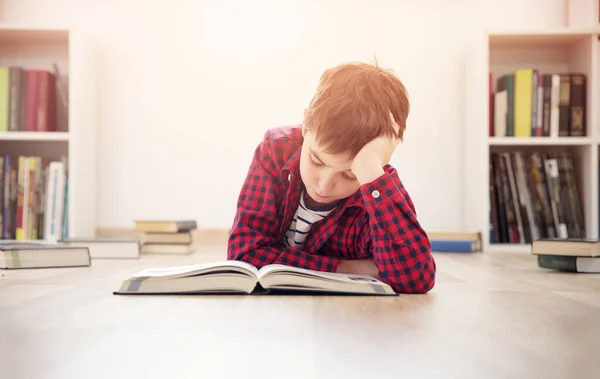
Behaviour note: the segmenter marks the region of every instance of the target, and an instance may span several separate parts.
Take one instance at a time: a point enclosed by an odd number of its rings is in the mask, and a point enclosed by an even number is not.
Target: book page
[[[147,268],[133,275],[131,278],[142,277],[151,277],[172,278],[189,276],[214,273],[217,274],[224,271],[234,271],[238,273],[256,278],[258,277],[258,270],[252,265],[246,262],[240,261],[234,261],[221,261],[192,265],[179,266],[156,268]]]
[[[292,274],[298,274],[320,278],[327,280],[343,281],[347,282],[360,281],[364,282],[368,281],[376,283],[380,281],[368,275],[347,274],[328,272],[309,270],[291,266],[276,264],[272,264],[261,268],[258,272],[259,279],[267,275],[276,274],[284,275],[287,273]]]
[[[309,270],[285,265],[270,265],[264,267],[259,270],[259,281],[264,288],[269,289],[291,289],[311,291],[329,291],[341,293],[358,293],[381,294],[395,294],[392,288],[387,284],[373,277],[368,275],[335,273]]]

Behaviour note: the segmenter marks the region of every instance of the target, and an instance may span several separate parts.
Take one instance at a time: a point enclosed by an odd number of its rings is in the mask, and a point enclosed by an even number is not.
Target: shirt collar
[[[283,166],[280,171],[280,176],[282,180],[290,180],[290,175],[291,173],[295,174],[299,174],[299,165],[301,154],[301,147],[299,147],[292,155]]]

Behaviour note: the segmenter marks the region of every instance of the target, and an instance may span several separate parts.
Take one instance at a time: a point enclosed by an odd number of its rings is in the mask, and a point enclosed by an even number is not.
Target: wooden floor
[[[95,260],[90,268],[0,271],[0,377],[8,379],[35,378],[54,379],[87,378],[371,378],[600,378],[600,275],[562,274],[537,268],[533,257],[525,254],[436,255],[439,270],[435,287],[428,295],[402,295],[396,298],[191,296],[137,297],[112,295],[122,279],[144,267],[185,264],[224,258],[225,247],[203,248],[194,255],[185,257],[146,256],[139,260]]]

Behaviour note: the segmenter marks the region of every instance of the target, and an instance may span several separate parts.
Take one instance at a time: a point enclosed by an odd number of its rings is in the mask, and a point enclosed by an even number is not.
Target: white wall
[[[342,0],[259,0],[217,1],[179,0],[163,1],[127,0],[0,0],[0,21],[79,28],[88,35],[97,49],[100,84],[98,149],[99,153],[98,227],[130,226],[135,218],[196,217],[201,227],[227,228],[231,223],[239,190],[253,151],[266,128],[298,122],[324,68],[349,60],[371,60],[375,54],[380,64],[394,69],[407,86],[413,104],[406,137],[393,159],[416,205],[420,220],[427,229],[462,229],[462,143],[464,62],[463,53],[471,38],[485,28],[523,28],[563,26],[566,18],[564,0],[358,0],[352,5]]]

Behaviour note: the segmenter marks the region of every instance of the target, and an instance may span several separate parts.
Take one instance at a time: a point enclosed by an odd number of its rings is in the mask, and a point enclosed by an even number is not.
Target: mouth
[[[313,191],[313,192],[318,198],[323,199],[327,199],[331,197],[329,196],[325,196],[321,194],[314,190]]]

